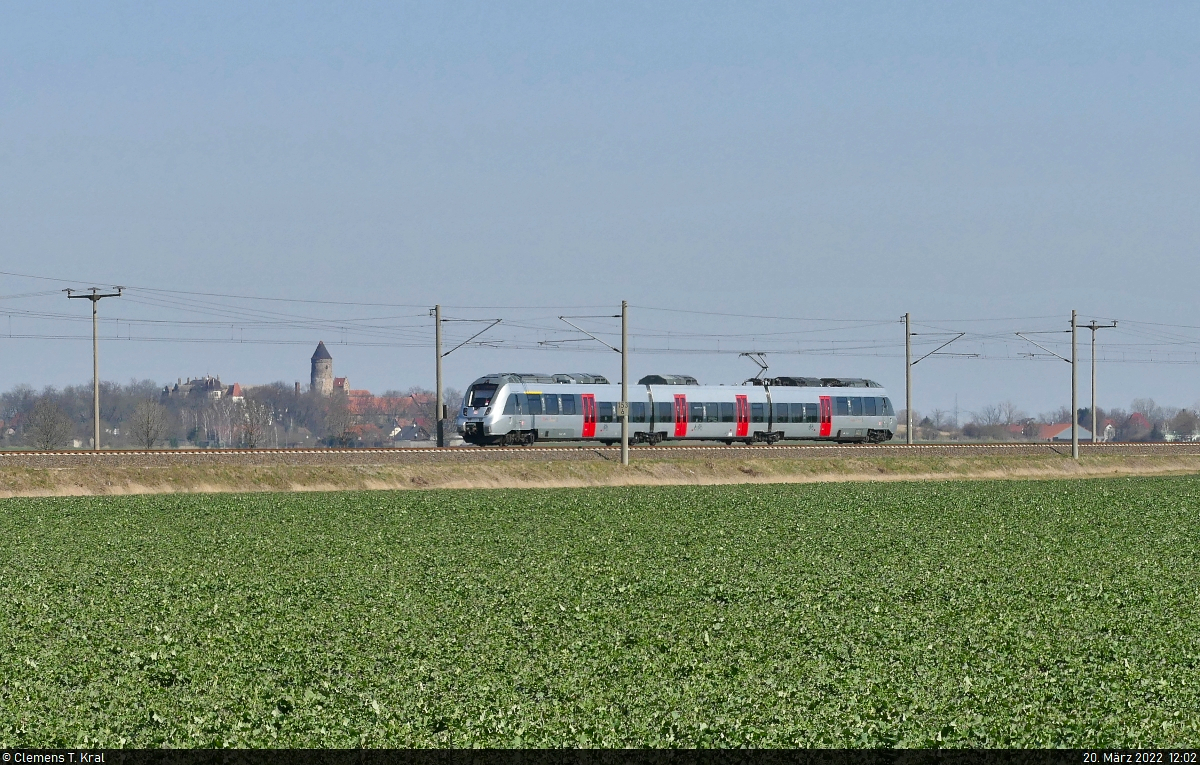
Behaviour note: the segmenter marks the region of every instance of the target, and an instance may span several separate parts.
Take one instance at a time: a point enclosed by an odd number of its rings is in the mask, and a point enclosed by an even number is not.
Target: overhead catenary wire
[[[104,335],[126,342],[297,345],[312,342],[313,335],[332,335],[331,344],[370,347],[417,348],[432,344],[432,334],[422,313],[404,311],[405,302],[311,300],[134,286],[126,290],[120,315],[99,319]],[[638,326],[628,328],[630,354],[733,356],[744,352],[857,358],[895,358],[902,354],[889,329],[895,322],[865,318],[811,317],[687,309],[664,306],[641,306]],[[1121,325],[1095,359],[1100,364],[1198,364],[1200,326],[1120,318]],[[486,345],[520,351],[589,352],[569,336],[574,332],[557,324],[557,315],[538,315],[546,306],[493,307],[458,306],[453,318],[479,322],[470,314],[491,309],[504,320],[503,328],[488,336]],[[1062,331],[1027,326],[1056,316],[1005,317],[959,319],[989,326],[963,332],[954,345],[964,347],[964,360],[1037,362],[1014,346],[1012,332],[1018,328],[1039,334],[1045,347],[1065,356],[1066,345],[1053,335]],[[28,305],[0,304],[0,314],[11,322],[13,340],[72,340],[76,335],[52,326],[64,321],[63,330],[87,318]],[[926,354],[952,332],[946,319],[925,319],[913,323],[913,350]],[[583,329],[614,347],[619,333],[609,324],[611,313],[580,320]],[[345,308],[328,315],[318,311],[286,311],[273,304],[287,302]],[[2,275],[76,285],[80,281],[1,271]],[[460,332],[447,325],[446,340],[451,345],[470,340],[471,331]],[[682,328],[652,317],[673,315],[699,318]],[[11,290],[11,298],[32,299],[56,293]],[[998,324],[1019,321],[1026,327],[1001,328]],[[719,326],[706,327],[701,317],[712,317]],[[401,309],[393,312],[365,310],[379,306]],[[801,324],[794,327],[769,326],[776,321]],[[270,305],[239,303],[262,299]],[[572,316],[587,306],[572,306]]]

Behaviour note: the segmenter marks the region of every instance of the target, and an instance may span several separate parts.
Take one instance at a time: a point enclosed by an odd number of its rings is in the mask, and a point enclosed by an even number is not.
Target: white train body
[[[672,440],[774,443],[783,440],[809,440],[843,442],[881,442],[890,440],[896,428],[896,415],[886,391],[873,381],[854,378],[797,378],[779,377],[739,386],[701,385],[686,377],[650,376],[629,387],[629,429],[631,442],[652,444]],[[479,445],[511,445],[550,441],[595,441],[612,444],[620,440],[621,420],[619,414],[620,388],[598,375],[502,373],[479,378],[469,387],[457,419],[457,429],[467,443]]]

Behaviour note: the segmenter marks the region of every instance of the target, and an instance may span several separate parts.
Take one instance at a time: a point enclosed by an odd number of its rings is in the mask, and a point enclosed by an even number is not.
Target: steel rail
[[[79,449],[53,450],[0,450],[0,457],[49,455],[86,457],[142,455],[186,457],[208,457],[226,455],[295,455],[440,454],[553,453],[588,451],[619,452],[619,445],[580,443],[560,446],[520,446],[456,447],[440,450],[430,447],[303,448],[148,449],[104,449],[97,451]],[[933,450],[1000,451],[1041,447],[1049,451],[1069,443],[1033,442],[977,443],[931,442],[915,444],[799,443],[711,445],[707,444],[665,445],[630,445],[630,449],[642,452],[668,453],[675,452],[774,452],[790,450],[915,451]],[[1200,442],[1154,442],[1111,441],[1084,444],[1086,450],[1100,451],[1119,448],[1192,449],[1200,450]]]

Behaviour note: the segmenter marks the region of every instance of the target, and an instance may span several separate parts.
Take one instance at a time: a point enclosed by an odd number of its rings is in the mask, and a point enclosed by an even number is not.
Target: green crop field
[[[850,484],[501,491],[157,496],[134,498],[13,499],[0,501],[0,747],[67,746],[1182,746],[1200,743],[1200,477],[1076,481]]]

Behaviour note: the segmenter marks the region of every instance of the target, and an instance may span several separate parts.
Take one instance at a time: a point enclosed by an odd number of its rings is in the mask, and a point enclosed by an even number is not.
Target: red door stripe
[[[832,414],[831,397],[827,396],[820,396],[820,431],[819,435],[823,437],[830,437],[832,430]]]
[[[674,394],[675,412],[675,437],[686,437],[688,428],[688,416],[686,395],[682,394]]]
[[[749,432],[749,410],[748,397],[744,395],[736,395],[736,402],[737,424],[736,434],[738,438],[748,436]]]
[[[582,435],[583,438],[594,438],[596,429],[596,404],[594,394],[582,394],[582,404],[584,421]]]

